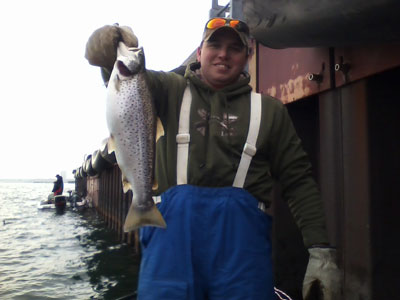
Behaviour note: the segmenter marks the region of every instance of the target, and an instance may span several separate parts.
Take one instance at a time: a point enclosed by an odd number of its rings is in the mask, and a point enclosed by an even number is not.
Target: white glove
[[[336,250],[332,248],[319,248],[317,247],[308,249],[310,255],[308,264],[303,283],[303,299],[307,300],[314,285],[316,285],[319,289],[319,293],[323,296],[322,300],[336,300],[340,299],[341,289],[341,274],[336,263]]]

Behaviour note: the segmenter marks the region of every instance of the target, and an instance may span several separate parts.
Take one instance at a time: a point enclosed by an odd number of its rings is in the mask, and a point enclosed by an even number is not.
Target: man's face
[[[228,28],[222,28],[215,32],[209,40],[203,43],[202,47],[197,50],[197,59],[201,64],[200,73],[204,82],[216,89],[220,89],[228,85],[233,83],[237,80],[247,64],[248,60],[247,50],[236,33],[232,30]]]

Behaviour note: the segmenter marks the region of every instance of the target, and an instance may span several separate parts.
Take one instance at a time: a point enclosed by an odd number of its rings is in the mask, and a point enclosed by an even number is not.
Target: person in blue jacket
[[[55,182],[54,183],[52,191],[54,194],[54,196],[61,195],[62,195],[64,186],[63,181],[63,177],[58,174],[57,173],[56,178],[57,178]]]

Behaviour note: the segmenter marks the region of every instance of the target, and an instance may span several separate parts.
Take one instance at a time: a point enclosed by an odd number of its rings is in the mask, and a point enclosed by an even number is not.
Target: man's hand
[[[305,275],[303,285],[303,296],[304,300],[307,300],[310,296],[313,287],[316,286],[319,288],[319,292],[323,297],[324,300],[336,300],[340,299],[341,289],[341,274],[336,263],[336,250],[332,248],[319,248],[317,247],[308,249],[310,254],[309,261]]]
[[[117,52],[118,42],[122,41],[129,47],[138,47],[138,40],[130,27],[124,26],[120,26],[117,24],[114,25],[107,25],[100,28],[93,32],[88,41],[86,45],[85,57],[89,62],[92,65],[98,66],[107,69],[110,73],[113,68],[116,58]]]

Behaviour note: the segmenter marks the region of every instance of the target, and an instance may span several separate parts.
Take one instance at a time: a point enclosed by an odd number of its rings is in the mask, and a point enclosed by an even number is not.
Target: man
[[[303,294],[306,298],[313,283],[318,283],[326,299],[339,299],[338,292],[339,273],[335,263],[335,250],[329,247],[322,206],[318,189],[311,175],[311,166],[302,148],[286,109],[281,102],[268,96],[251,93],[250,76],[244,71],[252,53],[249,40],[249,29],[243,21],[215,17],[207,22],[201,44],[197,51],[197,62],[188,66],[184,76],[173,73],[146,71],[148,81],[163,129],[157,142],[155,179],[158,185],[154,192],[162,202],[157,204],[167,224],[167,229],[147,227],[141,229],[142,257],[138,290],[139,299],[274,299],[270,237],[271,219],[264,211],[270,205],[273,180],[279,180],[282,186],[283,194],[302,233],[304,242],[310,253],[310,259],[305,278]],[[87,43],[86,56],[90,63],[102,67],[103,78],[107,82],[114,61],[117,42],[122,40],[129,46],[137,46],[137,39],[128,28],[115,25],[103,27],[94,32]]]
[[[57,173],[56,178],[57,178],[55,182],[54,183],[52,191],[54,194],[54,196],[61,195],[63,191],[63,177],[58,174]]]

